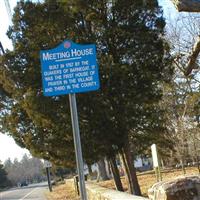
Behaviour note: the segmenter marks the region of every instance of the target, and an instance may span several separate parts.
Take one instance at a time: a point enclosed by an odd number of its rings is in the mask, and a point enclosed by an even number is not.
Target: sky
[[[18,146],[11,137],[4,135],[1,132],[0,135],[0,161],[4,162],[7,158],[11,158],[11,160],[15,160],[13,159],[16,158],[20,160],[24,154],[24,153],[28,153],[28,150],[23,149]],[[7,38],[6,33],[10,24],[8,15],[6,11],[6,6],[5,8],[4,0],[0,0],[0,41],[1,41],[4,48],[4,49],[8,49],[12,50],[12,42]],[[170,15],[171,18],[175,17],[178,13],[175,9],[173,5],[170,0],[159,0],[159,4],[164,7],[164,14],[167,19]],[[17,0],[9,0],[10,4],[12,12],[13,12],[13,9],[16,4]]]

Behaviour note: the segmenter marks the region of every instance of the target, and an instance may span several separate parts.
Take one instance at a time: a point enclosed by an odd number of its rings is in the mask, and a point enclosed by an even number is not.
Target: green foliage
[[[97,47],[101,87],[99,91],[77,95],[80,126],[85,160],[88,164],[96,161],[101,157],[110,156],[126,145],[129,137],[136,139],[141,137],[141,131],[146,140],[141,140],[143,145],[148,144],[148,133],[154,133],[155,128],[160,138],[163,128],[163,122],[157,118],[162,117],[157,104],[162,95],[162,87],[163,81],[169,81],[173,71],[169,66],[169,60],[165,49],[166,45],[162,38],[164,25],[165,25],[161,10],[158,6],[156,0],[152,0],[145,3],[141,1],[116,0],[111,2],[106,0],[100,1],[87,1],[77,0],[72,2],[68,0],[58,1],[49,0],[42,3],[35,3],[20,1],[15,9],[13,25],[8,32],[14,44],[14,50],[5,54],[1,61],[1,68],[0,79],[8,98],[3,108],[4,114],[2,118],[2,131],[10,133],[18,144],[29,149],[33,155],[40,156],[57,164],[71,167],[75,164],[69,105],[67,96],[51,97],[44,97],[42,91],[39,55],[39,50],[53,48],[65,39],[70,39],[84,44],[89,43],[95,43]]]
[[[0,166],[0,188],[4,188],[10,186],[11,184],[8,179],[7,176],[7,174],[5,170],[3,165],[1,163]]]
[[[64,181],[64,178],[69,178],[69,177],[71,178],[75,173],[76,175],[76,171],[75,169],[71,169],[62,167],[58,167],[54,166],[50,169],[52,170],[54,175],[57,177],[57,180],[61,180]]]

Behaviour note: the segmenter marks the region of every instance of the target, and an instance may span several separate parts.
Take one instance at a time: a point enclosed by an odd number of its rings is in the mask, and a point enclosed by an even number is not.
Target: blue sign
[[[74,43],[71,41],[66,40],[54,49],[40,51],[40,57],[42,68],[42,72],[43,90],[45,96],[54,96],[72,93],[76,93],[97,90],[99,87],[99,83],[98,68],[96,56],[96,49],[94,44],[88,45],[82,45]]]

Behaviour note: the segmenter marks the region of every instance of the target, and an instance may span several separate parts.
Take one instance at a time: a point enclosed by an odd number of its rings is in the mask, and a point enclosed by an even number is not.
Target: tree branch
[[[171,0],[174,4],[179,12],[185,11],[188,12],[200,12],[200,0]]]
[[[196,61],[200,51],[200,36],[198,36],[196,43],[195,43],[191,53],[189,57],[189,60],[186,66],[186,69],[184,74],[186,75],[184,76],[187,76],[191,73],[194,68],[197,68],[197,64]]]

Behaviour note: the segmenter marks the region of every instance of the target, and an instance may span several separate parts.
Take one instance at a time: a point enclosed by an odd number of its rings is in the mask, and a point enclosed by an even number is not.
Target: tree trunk
[[[109,180],[109,178],[108,178],[106,170],[105,165],[104,159],[102,159],[97,162],[98,168],[98,174],[97,181],[104,180]]]
[[[197,158],[197,167],[199,175],[200,175],[200,166],[198,156]]]
[[[131,193],[132,189],[131,190],[132,187],[130,181],[131,180],[130,173],[127,173],[128,166],[127,165],[127,164],[123,151],[120,152],[120,158],[122,163],[124,174],[125,172],[125,178],[128,188],[128,192]]]
[[[179,12],[183,11],[190,12],[200,12],[200,1],[194,0],[171,0],[174,4]]]
[[[114,180],[116,189],[119,191],[124,191],[120,177],[119,171],[116,163],[115,157],[111,157],[113,158],[110,158],[110,162],[111,168],[113,175]]]
[[[186,173],[186,172],[184,164],[184,159],[182,157],[181,160],[180,160],[183,174],[184,176]]]
[[[188,62],[186,66],[185,73],[184,72],[185,76],[186,76],[190,75],[193,69],[198,69],[199,67],[197,63],[197,59],[199,55],[200,51],[200,36],[198,36],[197,40],[196,38],[196,43],[194,45],[189,57]]]
[[[161,157],[161,166],[163,170],[165,167],[165,165],[163,159]]]
[[[109,178],[109,180],[112,176],[111,167],[109,162],[107,158],[106,157],[105,162],[106,166],[107,174]]]
[[[199,175],[200,175],[200,170],[199,157],[198,159],[199,155],[198,157],[198,152],[195,140],[194,136],[193,138],[193,142],[194,150],[195,161],[197,162],[197,167]]]
[[[129,184],[129,192],[132,194],[141,196],[141,192],[137,177],[136,172],[136,168],[135,170],[133,159],[130,151],[130,147],[131,146],[127,145],[123,148],[122,153],[123,164],[125,168],[125,173],[127,177]]]
[[[92,175],[92,167],[89,163],[88,165],[88,171],[89,175]]]

